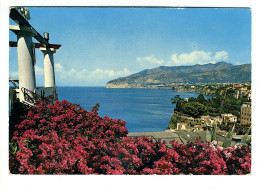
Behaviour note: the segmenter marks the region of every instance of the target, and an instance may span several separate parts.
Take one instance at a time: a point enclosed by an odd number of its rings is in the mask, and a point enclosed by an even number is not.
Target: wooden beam
[[[49,47],[50,48],[54,48],[56,50],[60,48],[62,46],[58,44],[49,44],[48,48]],[[9,47],[17,47],[17,42],[13,41],[9,41]],[[39,43],[35,43],[35,48],[46,47],[46,45]]]

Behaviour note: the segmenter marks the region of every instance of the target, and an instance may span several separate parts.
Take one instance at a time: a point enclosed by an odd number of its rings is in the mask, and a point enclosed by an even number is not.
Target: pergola
[[[57,99],[57,88],[55,84],[55,78],[54,61],[53,54],[62,46],[58,44],[49,44],[49,33],[44,33],[44,36],[41,36],[30,24],[16,9],[14,6],[9,9],[9,16],[17,25],[9,25],[9,29],[17,35],[17,42],[13,41],[9,41],[9,47],[17,47],[18,63],[18,79],[10,79],[8,80],[14,84],[14,88],[11,88],[11,94],[10,99],[14,99],[18,98],[20,102],[21,102],[27,105],[33,105],[35,101],[35,96],[47,97],[51,96],[55,99]],[[44,73],[45,87],[36,87],[35,72],[35,48],[39,48],[43,52],[44,56]],[[40,43],[33,43],[33,38],[37,40]],[[18,87],[15,83],[19,83],[19,87]],[[15,100],[10,100],[11,104]]]

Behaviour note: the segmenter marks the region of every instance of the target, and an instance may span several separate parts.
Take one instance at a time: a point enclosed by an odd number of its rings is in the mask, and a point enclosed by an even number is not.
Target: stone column
[[[40,48],[40,49],[44,54],[44,75],[45,83],[45,87],[55,87],[55,76],[54,65],[54,61],[53,54],[57,52],[56,51],[54,48]]]
[[[31,27],[29,27],[13,26],[12,25],[8,28],[12,31],[17,35],[17,43],[18,63],[18,70],[20,97],[20,101],[24,100],[23,94],[21,92],[21,88],[23,87],[31,91],[34,91],[36,87],[35,73],[34,64],[34,53],[33,46],[32,37],[37,35],[37,32]]]

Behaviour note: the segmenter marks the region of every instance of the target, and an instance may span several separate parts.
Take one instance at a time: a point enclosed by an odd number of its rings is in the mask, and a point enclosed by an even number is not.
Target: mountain
[[[106,86],[108,88],[140,88],[152,86],[156,85],[169,86],[174,83],[188,83],[192,84],[199,83],[232,83],[247,82],[251,81],[251,64],[247,64],[239,65],[235,66],[229,63],[223,62],[218,63],[214,64],[211,63],[203,65],[181,66],[163,66],[152,69],[147,69],[137,73],[124,77],[109,81]]]

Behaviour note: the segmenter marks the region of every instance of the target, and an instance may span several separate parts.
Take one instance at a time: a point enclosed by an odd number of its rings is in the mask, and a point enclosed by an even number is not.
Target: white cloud
[[[37,76],[44,75],[44,69],[36,65],[35,66],[35,75]],[[12,72],[10,73],[9,74],[10,78],[18,78],[18,72]]]
[[[228,53],[224,51],[220,51],[222,52],[217,52],[214,57],[215,60],[218,61],[227,60],[228,58]]]
[[[226,61],[228,58],[228,52],[224,51],[220,51],[215,53],[213,56],[211,52],[201,51],[193,51],[193,52],[177,54],[177,53],[171,55],[171,59],[169,60],[159,59],[157,58],[153,55],[145,57],[138,57],[137,56],[136,61],[140,63],[140,70],[143,69],[147,69],[154,68],[160,66],[179,66],[186,65],[205,64],[212,63],[214,64],[220,61]]]
[[[176,53],[171,56],[171,60],[173,63],[173,65],[178,65],[176,66],[183,65],[189,65],[200,64],[215,63],[220,61],[224,61],[228,59],[228,53],[224,51],[216,52],[216,53],[213,57],[211,52],[199,51],[195,51],[188,53],[176,54]]]
[[[55,70],[56,72],[60,72],[64,71],[63,67],[60,63],[56,63],[58,64],[55,64]]]
[[[58,63],[56,64],[55,65],[55,75],[56,81],[58,84],[67,85],[99,85],[104,84],[109,81],[116,78],[121,77],[123,77],[131,74],[132,72],[125,68],[121,70],[116,71],[111,69],[102,69],[98,68],[92,71],[88,71],[85,69],[79,70],[74,68],[66,69],[64,68],[62,64]],[[36,65],[35,68],[35,75],[37,79],[37,83],[42,84],[40,85],[44,84],[44,68],[41,67]],[[10,72],[9,74],[9,78],[18,78],[18,72]]]
[[[98,68],[92,71],[89,71],[85,69],[79,70],[74,69],[76,68],[72,68],[69,70],[65,70],[63,66],[59,63],[55,65],[55,70],[56,80],[57,82],[62,81],[62,83],[66,82],[66,84],[70,84],[70,82],[74,84],[78,82],[79,83],[89,83],[87,84],[94,82],[94,83],[101,82],[105,82],[105,83],[110,80],[114,79],[118,77],[123,77],[131,74],[132,72],[125,68],[125,69],[117,71],[113,70],[106,69],[102,69]]]
[[[165,62],[167,62],[163,59],[159,59],[157,58],[153,55],[145,57],[137,57],[136,60],[139,64],[139,68],[140,70],[145,69],[149,69],[164,65],[165,65]]]
[[[93,71],[89,72],[88,78],[96,78],[97,80],[101,80],[111,78],[111,79],[114,78],[126,76],[131,74],[131,72],[129,70],[125,68],[124,70],[120,71],[109,70],[97,69]]]
[[[153,55],[145,57],[138,57],[136,58],[137,62],[144,63],[149,63],[161,65],[165,63],[165,60],[163,59],[158,59]]]

